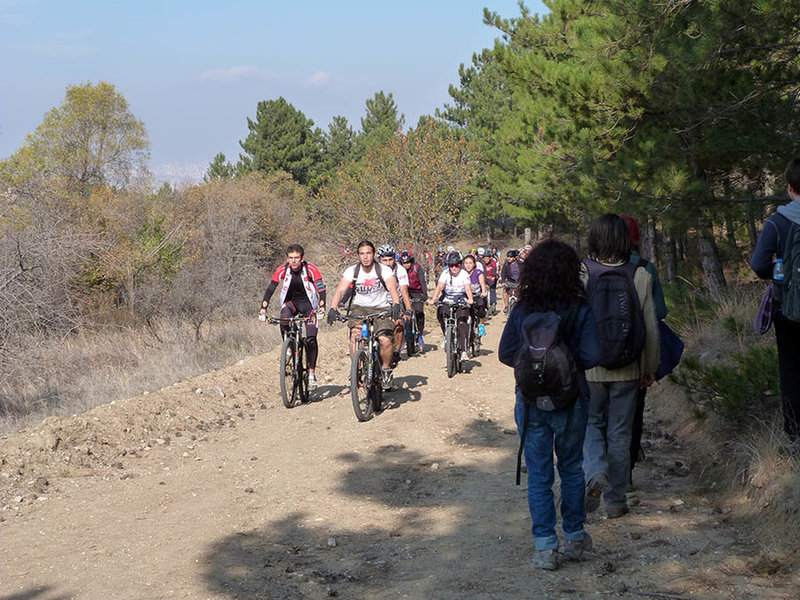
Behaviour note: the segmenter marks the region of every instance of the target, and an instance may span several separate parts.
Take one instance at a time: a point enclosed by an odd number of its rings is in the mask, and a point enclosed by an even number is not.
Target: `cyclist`
[[[474,300],[472,307],[472,317],[477,318],[479,323],[478,330],[480,336],[485,335],[485,319],[487,311],[487,304],[488,288],[485,278],[484,273],[477,268],[477,262],[474,256],[468,254],[463,260],[463,268],[469,276],[471,289]]]
[[[512,292],[516,297],[516,292],[520,276],[520,265],[517,261],[520,252],[516,249],[512,249],[507,252],[506,262],[503,266],[500,273],[499,283],[503,285],[503,299],[505,304],[504,313],[508,313],[509,305],[509,297]]]
[[[424,345],[422,334],[424,328],[425,318],[423,307],[423,303],[428,299],[427,288],[427,284],[423,268],[414,259],[412,254],[406,250],[400,253],[400,264],[406,269],[408,276],[408,290],[416,322],[418,337],[418,344],[421,349]]]
[[[478,248],[478,262],[482,261],[484,266],[484,274],[489,293],[487,302],[489,311],[493,314],[496,314],[497,292],[498,268],[496,260],[492,254],[487,254],[483,248]]]
[[[467,351],[468,345],[469,327],[467,321],[469,315],[469,306],[473,304],[473,297],[469,277],[462,267],[462,259],[458,252],[453,251],[448,254],[446,260],[448,267],[448,271],[442,273],[438,281],[433,298],[429,299],[429,304],[434,305],[443,296],[443,305],[439,306],[437,316],[442,332],[445,333],[445,319],[449,310],[446,304],[455,304],[460,300],[466,299],[468,307],[456,309],[457,333],[462,352],[461,360],[469,360]],[[441,347],[445,348],[445,342],[443,338]]]
[[[375,248],[372,242],[364,240],[359,243],[357,249],[359,260],[357,264],[346,269],[334,293],[328,316],[328,323],[332,325],[339,315],[337,308],[346,291],[352,289],[347,308],[348,314],[355,317],[390,309],[392,318],[384,317],[375,321],[375,329],[380,345],[380,352],[382,367],[382,386],[385,391],[391,390],[393,375],[391,364],[393,354],[392,333],[395,319],[399,318],[401,314],[400,298],[396,278],[390,268],[375,262]],[[351,321],[350,355],[354,357],[356,340],[360,332],[360,322]]]
[[[411,300],[409,294],[409,281],[406,269],[395,260],[397,254],[395,247],[390,244],[383,244],[377,248],[377,256],[381,264],[390,268],[396,277],[402,303],[405,307],[405,314],[408,318],[413,314]],[[394,329],[394,348],[391,366],[394,369],[400,361],[400,351],[403,343],[405,324],[405,319],[401,317],[395,320]]]
[[[287,262],[276,269],[264,294],[260,314],[266,315],[270,300],[277,287],[281,284],[280,297],[281,306],[280,313],[281,320],[299,315],[312,317],[306,323],[306,346],[308,353],[308,391],[316,390],[317,384],[315,369],[318,355],[317,328],[317,312],[324,314],[326,297],[326,290],[319,268],[304,260],[304,248],[298,244],[288,245],[286,253]],[[283,335],[288,331],[289,325],[282,322],[280,326]]]

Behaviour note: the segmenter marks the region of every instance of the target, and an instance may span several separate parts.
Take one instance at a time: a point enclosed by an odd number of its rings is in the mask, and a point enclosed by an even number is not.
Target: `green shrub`
[[[733,355],[731,364],[704,364],[699,355],[684,355],[680,366],[669,379],[687,389],[689,398],[695,405],[694,415],[701,418],[708,412],[715,412],[735,424],[740,423],[747,417],[763,417],[775,410],[778,386],[777,346],[755,346],[745,352]]]

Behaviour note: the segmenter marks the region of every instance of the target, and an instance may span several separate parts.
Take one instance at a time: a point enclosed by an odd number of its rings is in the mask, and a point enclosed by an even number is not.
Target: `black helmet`
[[[446,262],[448,266],[452,266],[461,264],[462,260],[461,256],[457,251],[448,253],[446,258]]]
[[[507,256],[510,257],[515,257],[519,256],[519,251],[515,249],[512,249],[507,252]]]
[[[406,250],[405,250],[400,253],[399,260],[399,262],[402,263],[412,262],[413,258],[410,252]]]

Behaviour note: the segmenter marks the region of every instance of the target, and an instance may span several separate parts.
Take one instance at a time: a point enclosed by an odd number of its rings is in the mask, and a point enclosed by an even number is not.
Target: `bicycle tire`
[[[301,344],[298,349],[297,358],[297,382],[299,401],[302,403],[306,403],[310,401],[310,392],[308,386],[308,378],[307,357],[305,349],[305,341],[301,339]]]
[[[454,330],[452,326],[448,325],[445,332],[445,344],[447,377],[451,378],[456,374],[458,367],[457,361],[458,361],[456,342],[454,334]]]
[[[369,391],[369,398],[371,405],[373,414],[382,411],[382,406],[383,394],[381,364],[379,356],[373,356],[373,369],[372,384]]]
[[[296,402],[297,391],[296,376],[294,365],[295,346],[293,338],[287,337],[282,344],[279,375],[282,399],[283,403],[286,408],[293,408]]]
[[[351,395],[354,411],[358,420],[362,422],[370,420],[373,415],[373,408],[371,400],[371,395],[372,378],[368,377],[368,357],[366,349],[360,348],[356,350],[351,362],[351,372],[350,381]]]
[[[412,315],[411,319],[408,320],[409,326],[405,329],[407,329],[407,334],[405,339],[407,355],[410,359],[416,352],[416,329],[415,325],[416,315]]]

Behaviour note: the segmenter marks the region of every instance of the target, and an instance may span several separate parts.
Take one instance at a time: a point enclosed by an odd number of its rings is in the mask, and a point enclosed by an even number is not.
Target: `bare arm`
[[[343,277],[340,281],[335,290],[333,296],[330,306],[334,307],[334,308],[338,307],[340,301],[342,297],[348,288],[351,284],[351,280]]]

